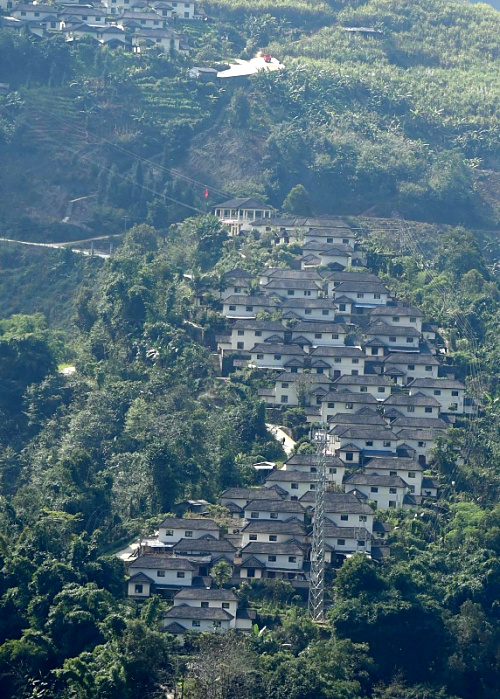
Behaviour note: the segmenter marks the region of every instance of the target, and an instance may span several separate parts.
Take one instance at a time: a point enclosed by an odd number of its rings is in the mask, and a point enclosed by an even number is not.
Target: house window
[[[385,393],[385,387],[378,387],[377,390],[378,393]]]
[[[185,572],[183,571],[178,571],[176,577],[179,579],[185,578]]]
[[[410,487],[409,485],[409,490],[411,494],[414,494],[415,492],[415,486],[411,485]]]
[[[275,354],[274,357],[275,360],[281,360],[281,354]]]
[[[271,562],[276,562],[276,556],[274,555],[269,555],[267,558],[268,561]]]
[[[252,541],[257,541],[257,535],[255,534],[250,534],[249,536],[249,540]]]
[[[425,371],[427,372],[431,372],[432,370],[432,366],[428,365],[425,366]]]
[[[237,336],[244,336],[245,332],[244,330],[238,330],[237,334],[239,335]]]
[[[157,570],[157,577],[165,577],[165,571],[163,570]]]
[[[451,392],[451,395],[454,397],[458,397],[459,393],[459,392],[454,390],[454,391]]]
[[[409,364],[408,366],[408,370],[412,371],[415,370],[415,365],[413,365]]]
[[[335,407],[335,403],[333,402],[328,402],[328,408],[333,408]]]
[[[253,568],[248,568],[247,571],[247,577],[250,578],[254,578],[255,576],[255,569]]]
[[[272,542],[276,542],[277,540],[277,535],[269,535],[269,541]]]
[[[264,358],[264,354],[260,353],[257,354],[257,359],[259,360],[263,360]]]
[[[292,563],[296,563],[296,556],[289,556],[288,558],[288,562]]]
[[[241,350],[244,349],[244,343],[242,342],[237,342],[237,349]]]
[[[332,474],[336,474],[337,472],[337,468],[335,467],[330,467],[329,469],[329,473]]]
[[[316,489],[316,485],[314,484],[310,484],[310,490],[314,490]]]
[[[270,514],[270,518],[273,519],[278,519],[278,513],[276,512],[271,512]]]
[[[341,363],[342,359],[341,357],[335,357],[334,362],[335,363]]]
[[[392,508],[396,508],[396,501],[390,500],[389,503],[389,507]]]
[[[344,243],[342,244],[349,245],[349,238],[344,238],[342,242]]]
[[[321,339],[322,337],[322,333],[315,333],[314,337],[316,338],[314,339]]]
[[[374,493],[378,493],[378,488],[377,486],[373,486],[370,488],[370,492]]]
[[[417,446],[422,448],[426,446],[426,442],[424,441],[419,441]]]
[[[200,620],[192,620],[192,627],[200,627]]]
[[[358,546],[364,547],[365,545],[365,540],[358,540],[357,543]]]
[[[143,585],[141,584],[136,584],[135,587],[135,594],[142,594],[143,592]]]
[[[353,409],[353,403],[346,403],[345,405],[345,409]]]
[[[407,408],[407,412],[415,412],[415,406],[412,405],[408,405]]]
[[[380,299],[381,297],[380,293],[374,293],[374,299]]]
[[[348,461],[352,461],[354,460],[354,456],[353,452],[346,452],[345,456],[345,460]]]
[[[168,529],[166,530],[165,531],[165,536],[169,537],[174,535],[174,530]]]
[[[390,342],[395,343],[396,341],[396,337],[394,336],[390,336],[389,339]]]
[[[327,309],[323,309],[322,311],[322,315],[324,316],[328,316],[329,314],[329,310]]]
[[[338,539],[337,541],[337,545],[342,546],[346,545],[345,544],[345,539]]]
[[[290,296],[293,296],[295,292],[293,291],[295,290],[287,290],[287,294]]]
[[[339,334],[337,333],[335,333],[331,335],[331,338],[334,339],[339,339]]]
[[[391,447],[391,441],[387,440],[385,441],[383,441],[383,446],[386,447]]]
[[[241,289],[242,288],[234,286],[236,287],[234,287],[234,292],[235,294],[239,294],[241,290]]]
[[[409,471],[408,473],[408,477],[411,478],[415,478],[416,476],[416,472],[412,471]]]
[[[256,331],[255,332],[255,337],[261,337],[262,335],[262,331],[258,331],[260,330]]]
[[[283,404],[287,404],[288,402],[288,395],[282,395],[281,398],[280,402]]]
[[[185,537],[188,538],[192,538],[193,536],[193,531],[191,530],[186,530],[185,533]]]
[[[411,337],[407,337],[406,340],[407,343],[413,343],[413,338]]]
[[[289,387],[289,383],[287,382],[282,382],[281,385],[282,388],[287,388]]]
[[[367,386],[361,386],[360,388],[360,392],[367,392]]]
[[[367,440],[369,441],[365,441],[365,446],[373,446],[373,440]]]
[[[398,317],[393,317],[392,320],[394,323],[398,323],[400,320],[400,318]]]
[[[449,407],[449,410],[456,411],[458,408],[458,404],[456,403],[451,403]]]
[[[311,309],[305,309],[305,315],[311,315],[312,312]]]
[[[417,321],[416,317],[410,317],[409,320],[410,323],[416,323],[416,319]]]
[[[236,305],[229,305],[229,310],[231,311],[235,311],[236,309]]]
[[[351,371],[351,375],[354,376],[358,376],[359,374],[359,370],[355,369],[352,369]]]
[[[341,521],[348,521],[349,517],[347,514],[342,514],[340,518]]]
[[[436,396],[440,396],[441,394],[441,390],[437,389],[435,389],[433,393],[435,397]]]
[[[364,298],[364,294],[363,292],[359,292],[358,294],[357,292],[357,298],[359,299]]]
[[[222,602],[222,608],[224,609],[228,609],[230,608],[230,604],[227,602]]]
[[[339,303],[339,311],[344,312],[346,311],[346,305],[345,303],[341,303],[340,305]]]
[[[359,364],[359,359],[357,358],[353,358],[352,360],[352,364]]]
[[[367,516],[365,515],[360,515],[359,517],[359,521],[362,522],[367,522]]]
[[[205,601],[202,601],[200,606],[202,607],[200,608],[209,608],[209,602]]]
[[[297,490],[298,488],[298,483],[291,483],[291,489],[293,489]]]
[[[397,493],[397,489],[394,487],[390,487],[389,489],[389,493],[391,494],[395,494]]]
[[[432,407],[425,407],[425,413],[432,413],[433,411]]]
[[[253,310],[253,306],[246,306],[246,311],[248,312],[252,312]]]
[[[376,347],[372,347],[371,350],[371,355],[377,355],[378,353],[378,348]]]
[[[260,517],[260,513],[258,512],[251,512],[251,518],[256,519]]]
[[[311,296],[311,290],[305,290],[304,292],[304,296]]]

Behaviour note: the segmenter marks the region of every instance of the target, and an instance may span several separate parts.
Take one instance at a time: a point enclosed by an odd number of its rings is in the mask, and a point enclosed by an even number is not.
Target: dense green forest
[[[500,445],[499,385],[500,249],[495,231],[500,216],[497,70],[500,16],[492,7],[443,0],[327,2],[304,0],[220,0],[204,3],[210,22],[182,26],[192,48],[190,57],[152,53],[140,56],[98,48],[84,39],[73,48],[56,38],[44,40],[0,30],[0,79],[14,89],[0,100],[0,237],[55,242],[128,232],[109,260],[0,241],[0,693],[8,699],[99,699],[160,697],[183,686],[186,697],[297,699],[496,699],[500,682]],[[214,500],[227,486],[255,484],[253,462],[264,460],[284,461],[284,453],[266,429],[266,412],[256,393],[265,380],[248,371],[221,379],[214,354],[215,336],[224,326],[217,301],[199,307],[195,294],[209,278],[212,284],[237,265],[255,274],[266,265],[287,265],[294,261],[294,246],[275,246],[266,234],[235,241],[207,211],[214,202],[233,195],[256,195],[279,207],[295,185],[304,184],[312,211],[347,215],[367,256],[367,265],[400,297],[420,307],[446,337],[449,360],[483,406],[478,417],[454,429],[437,448],[433,462],[444,484],[440,507],[392,514],[391,559],[379,566],[356,554],[327,583],[331,607],[324,628],[309,621],[303,600],[287,582],[270,580],[242,586],[239,600],[257,610],[257,632],[245,637],[188,638],[183,647],[157,627],[166,602],[156,597],[141,605],[125,598],[123,563],[112,554],[139,533],[148,532],[185,496]],[[286,65],[285,71],[257,75],[238,85],[201,84],[186,78],[190,65],[218,66],[235,57],[251,57],[259,48],[268,50]],[[378,28],[377,38],[347,34],[344,27]],[[283,420],[296,429],[301,415],[291,409]],[[76,367],[75,373],[60,373],[65,364]]]

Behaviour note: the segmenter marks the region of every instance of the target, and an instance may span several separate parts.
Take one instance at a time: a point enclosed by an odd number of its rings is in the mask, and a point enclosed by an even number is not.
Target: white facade
[[[213,520],[203,518],[199,519],[189,518],[182,519],[176,518],[168,518],[159,525],[158,540],[166,544],[174,544],[185,538],[191,538],[196,539],[204,537],[208,534],[215,539],[219,539],[219,528]]]

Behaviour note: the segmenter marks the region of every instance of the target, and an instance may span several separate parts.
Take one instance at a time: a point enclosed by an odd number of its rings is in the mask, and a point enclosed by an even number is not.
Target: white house
[[[272,296],[278,296],[282,298],[287,299],[292,297],[297,298],[309,298],[316,299],[320,297],[323,292],[322,286],[320,282],[314,280],[282,278],[271,278],[269,282],[261,287],[261,290],[264,294]]]
[[[230,235],[236,236],[242,232],[251,230],[254,222],[270,218],[273,211],[272,207],[267,205],[252,198],[234,198],[221,203],[214,208],[214,215],[229,227]]]
[[[202,607],[192,606],[184,603],[174,606],[164,613],[162,625],[163,630],[173,633],[182,633],[188,630],[198,632],[227,632],[230,628],[234,628],[235,620],[233,616],[225,609],[213,607]]]
[[[334,444],[334,448],[340,450],[345,449],[346,445],[354,445],[360,449],[364,460],[375,455],[387,456],[396,455],[399,442],[398,436],[388,427],[352,427],[348,426],[342,427],[336,426],[330,432]]]
[[[281,543],[294,539],[301,544],[305,544],[306,538],[306,532],[303,524],[296,518],[291,518],[285,521],[265,520],[252,520],[241,530],[243,547],[253,541],[272,543],[272,542]]]
[[[304,231],[303,236],[304,243],[315,242],[317,243],[338,245],[339,244],[353,247],[355,242],[355,233],[347,225],[344,227],[340,227],[336,228],[332,227],[325,228],[315,227],[310,227]]]
[[[410,493],[417,496],[421,496],[423,466],[417,461],[413,459],[397,457],[385,458],[376,457],[369,460],[364,466],[364,472],[367,474],[374,474],[394,476],[398,476],[408,484],[408,488]]]
[[[264,487],[258,488],[243,488],[233,487],[225,490],[219,497],[219,503],[226,507],[231,504],[235,504],[242,509],[242,517],[243,515],[243,510],[250,502],[258,500],[270,500],[270,493],[269,488]],[[278,499],[283,499],[286,495],[285,490],[281,496],[277,488],[271,497]]]
[[[343,390],[341,391],[333,391],[324,396],[321,403],[321,421],[327,423],[334,415],[343,413],[354,414],[366,406],[378,406],[378,401],[371,393],[356,393],[351,391]]]
[[[285,329],[283,325],[277,321],[249,319],[239,319],[231,327],[231,351],[242,350],[248,351],[257,343],[267,342],[272,338],[274,343],[284,343],[285,337]]]
[[[290,498],[296,500],[302,497],[306,492],[315,490],[317,486],[317,482],[318,478],[317,474],[298,471],[279,469],[271,473],[266,480],[266,485],[270,487],[277,484],[287,492]]]
[[[440,404],[440,413],[459,414],[463,414],[464,410],[464,406],[465,386],[459,381],[451,379],[441,378],[436,379],[426,378],[418,378],[411,382],[408,386],[411,396],[420,393],[435,398]]]
[[[438,375],[439,361],[431,354],[423,353],[417,354],[395,353],[391,353],[382,361],[383,373],[387,375],[391,375],[391,370],[396,369],[404,375],[406,384],[410,383],[416,378],[432,378],[437,379]]]
[[[191,562],[185,559],[170,556],[149,554],[144,554],[132,561],[127,563],[127,568],[130,575],[133,576],[140,573],[148,577],[157,588],[179,587],[190,586],[192,585],[193,572],[196,568]],[[140,582],[135,582],[134,584],[145,584]]]
[[[321,275],[315,270],[298,270],[282,267],[267,267],[260,272],[259,279],[259,285],[264,286],[272,280],[278,280],[287,279],[291,280],[314,281],[318,283],[323,287],[324,283]]]
[[[373,322],[381,321],[389,325],[396,327],[401,326],[412,327],[420,333],[422,332],[422,321],[424,314],[416,308],[402,305],[400,306],[387,305],[374,308],[370,313],[370,317]]]
[[[391,508],[402,509],[405,496],[408,491],[408,485],[404,480],[397,476],[382,475],[362,473],[356,473],[346,479],[344,483],[346,492],[355,492],[376,503],[378,509],[387,509]]]
[[[359,552],[369,554],[371,553],[372,535],[364,526],[354,527],[339,527],[329,519],[325,519],[324,538],[326,547],[325,556],[327,562],[333,562],[334,554],[345,554]]]
[[[365,499],[361,499],[352,493],[331,492],[327,491],[325,495],[325,511],[327,518],[331,520],[339,527],[365,527],[371,534],[373,530],[374,511],[368,504],[367,506]],[[315,493],[310,492],[304,495],[300,502],[306,507],[314,511],[314,505]]]
[[[336,302],[340,296],[345,296],[352,300],[357,312],[363,312],[363,309],[370,309],[376,306],[386,305],[392,293],[379,281],[375,282],[351,281],[346,281],[340,283],[333,291],[333,297]]]
[[[436,444],[436,439],[445,433],[445,429],[425,428],[401,428],[393,424],[393,430],[396,432],[401,444],[406,444],[415,451],[416,456],[420,463],[425,464],[428,456]]]
[[[305,512],[303,507],[298,501],[273,499],[267,500],[262,500],[253,500],[244,507],[244,515],[246,520],[265,519],[284,521],[291,518],[296,518],[303,523],[305,516]]]
[[[330,321],[335,321],[337,307],[331,299],[323,298],[314,299],[312,298],[287,298],[282,301],[281,305],[282,315],[282,319],[289,320]]]
[[[310,354],[311,362],[319,359],[327,363],[330,368],[328,372],[332,379],[336,379],[343,375],[350,375],[355,376],[364,374],[365,366],[365,356],[363,352],[359,347],[345,346],[341,347],[325,346],[319,346],[310,350]]]
[[[334,381],[334,389],[338,391],[346,390],[355,393],[367,393],[372,395],[378,401],[383,401],[391,395],[392,390],[396,384],[388,377],[375,374],[367,374],[358,376],[348,375],[341,376]]]
[[[331,381],[328,376],[322,374],[308,373],[283,372],[276,379],[275,387],[273,393],[273,404],[277,406],[295,406],[307,404],[310,405],[321,405],[322,396],[329,392]]]
[[[236,628],[236,620],[238,608],[238,599],[235,593],[230,590],[214,588],[190,588],[179,591],[173,598],[174,608],[183,605],[200,609],[222,609],[229,613],[232,617],[229,624],[230,628]]]
[[[298,344],[297,338],[305,338],[311,347],[324,346],[344,346],[345,341],[349,328],[346,324],[342,323],[325,322],[317,321],[300,321],[292,326],[291,335],[291,341]]]
[[[414,417],[422,417],[435,418],[439,417],[441,405],[437,399],[429,395],[425,395],[419,391],[413,394],[395,393],[388,397],[384,402],[384,407],[394,408],[400,412],[403,416]]]
[[[207,518],[183,518],[167,517],[159,526],[158,538],[161,542],[174,545],[183,538],[192,538],[197,539],[209,535],[215,539],[219,539],[219,527],[214,520]]]
[[[338,270],[329,270],[322,273],[325,278],[328,296],[333,296],[336,288],[345,282],[348,283],[364,283],[368,284],[372,283],[376,284],[380,284],[380,280],[376,275],[366,272]]]
[[[259,368],[285,370],[285,363],[290,360],[296,358],[300,359],[305,356],[305,352],[300,346],[291,344],[290,345],[269,343],[258,343],[249,350],[250,356],[250,365]]]
[[[368,327],[365,333],[368,340],[379,340],[384,343],[388,350],[392,352],[419,352],[419,346],[421,334],[417,329],[409,326],[395,326],[389,325],[381,320],[377,320]]]
[[[290,541],[281,543],[269,542],[251,542],[244,547],[241,552],[242,558],[252,556],[265,565],[267,569],[283,571],[302,571],[305,558],[305,550],[295,539]]]
[[[283,470],[297,471],[313,475],[318,473],[320,462],[323,458],[316,454],[294,454],[284,463]],[[325,472],[327,481],[340,487],[342,484],[345,472],[345,464],[336,456],[328,454],[325,458]]]
[[[224,299],[223,304],[223,314],[228,318],[232,318],[236,319],[243,318],[256,318],[257,314],[266,312],[271,313],[275,311],[280,305],[279,300],[266,296],[232,295]]]

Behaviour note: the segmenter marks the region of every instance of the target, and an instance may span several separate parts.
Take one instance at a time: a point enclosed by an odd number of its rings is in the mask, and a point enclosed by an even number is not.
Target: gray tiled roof
[[[403,479],[398,476],[393,476],[382,474],[376,474],[356,473],[345,479],[345,484],[354,485],[363,485],[387,487],[408,487],[408,484]]]
[[[206,600],[237,601],[237,596],[233,591],[224,589],[213,588],[209,589],[205,588],[184,588],[175,595],[174,600]]]
[[[297,535],[305,535],[305,529],[302,523],[297,518],[291,518],[287,521],[271,520],[251,520],[242,530],[242,532],[249,533],[265,533],[290,535],[290,537]]]
[[[182,605],[174,606],[163,614],[164,618],[173,619],[205,620],[212,621],[231,621],[234,617],[226,609],[211,607],[205,608],[190,606],[183,604]]]
[[[143,568],[151,570],[155,569],[160,570],[194,570],[194,566],[190,562],[185,559],[169,556],[154,554],[145,554],[140,556],[133,561],[126,564],[129,569],[139,568]]]
[[[207,518],[184,518],[168,517],[159,524],[160,528],[177,529],[184,529],[196,531],[205,530],[218,531],[219,527],[214,520]]]
[[[246,554],[254,555],[262,554],[271,555],[275,554],[280,555],[304,555],[304,549],[297,541],[294,540],[282,543],[272,542],[251,542],[242,548],[242,555]]]
[[[256,500],[252,501],[245,507],[245,511],[270,512],[298,513],[302,514],[304,513],[304,509],[298,501],[287,501],[274,499],[272,500]]]

